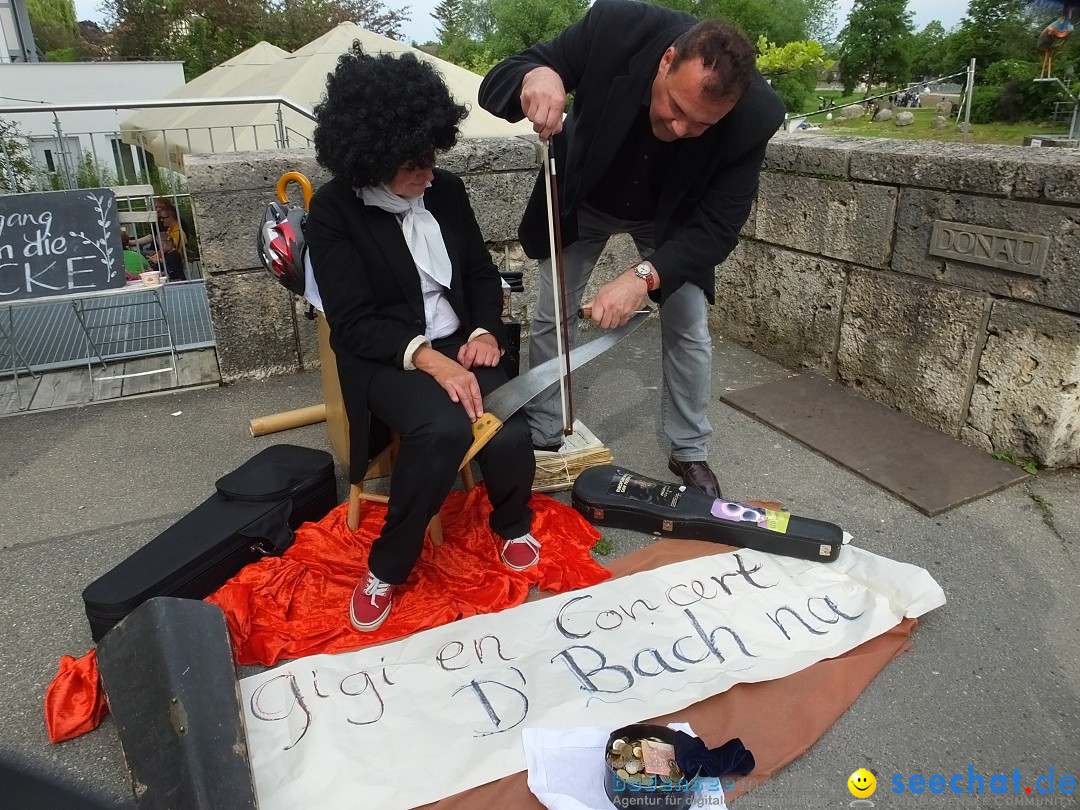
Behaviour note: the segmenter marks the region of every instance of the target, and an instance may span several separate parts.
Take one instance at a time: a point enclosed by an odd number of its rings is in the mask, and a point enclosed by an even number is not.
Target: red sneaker
[[[367,632],[377,629],[387,617],[392,606],[393,595],[395,586],[381,581],[369,571],[356,587],[351,598],[350,609],[350,621],[356,629]]]
[[[519,571],[529,568],[539,561],[540,543],[529,533],[528,533],[520,537],[502,541],[502,547],[500,555],[502,562],[510,568]]]

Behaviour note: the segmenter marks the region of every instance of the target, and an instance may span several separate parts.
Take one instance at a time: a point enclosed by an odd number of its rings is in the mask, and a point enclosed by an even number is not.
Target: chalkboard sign
[[[0,195],[0,302],[59,295],[122,287],[126,282],[115,196],[111,190],[100,188],[26,194]]]

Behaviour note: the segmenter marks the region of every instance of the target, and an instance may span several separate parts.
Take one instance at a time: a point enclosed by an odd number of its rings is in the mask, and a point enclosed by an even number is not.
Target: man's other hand
[[[520,97],[521,108],[526,118],[533,124],[533,128],[541,140],[548,140],[553,135],[561,131],[566,98],[565,86],[558,74],[550,68],[541,66],[529,71],[523,79]]]

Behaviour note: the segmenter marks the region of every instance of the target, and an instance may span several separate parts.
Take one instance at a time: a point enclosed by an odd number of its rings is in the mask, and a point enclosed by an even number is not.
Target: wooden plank
[[[123,380],[122,396],[125,397],[171,389],[176,387],[176,381],[172,369],[172,356],[166,355],[139,358],[127,361],[124,365],[123,375],[140,375],[138,376],[126,376]],[[155,371],[160,373],[145,373]]]
[[[86,366],[45,373],[42,377],[31,405],[32,410],[46,409],[84,403],[90,401],[91,385],[89,376]]]
[[[146,198],[155,196],[155,191],[152,185],[148,184],[131,184],[129,185],[109,187],[116,197],[121,199],[130,198]]]
[[[40,376],[36,379],[28,375],[19,374],[17,387],[13,376],[0,379],[0,415],[17,412],[29,409],[41,378]]]
[[[156,222],[157,218],[156,211],[144,212],[137,211],[133,212],[121,211],[117,213],[118,221],[122,224],[144,224]]]
[[[221,377],[218,365],[216,351],[212,348],[184,352],[178,355],[178,369],[179,383],[181,387],[220,383]]]
[[[931,517],[1029,478],[1020,468],[998,460],[900,412],[853,393],[844,386],[808,373],[724,395],[722,400],[799,441],[886,490]]]
[[[21,411],[66,407],[178,388],[172,371],[161,371],[171,366],[171,358],[168,354],[123,361],[110,361],[106,370],[98,362],[93,365],[94,380],[92,384],[85,366],[43,373],[37,379],[21,375],[19,379],[22,404],[21,410],[12,377],[0,378],[0,416]],[[177,354],[179,387],[201,386],[219,384],[221,380],[215,348],[208,348]],[[133,377],[120,376],[148,371],[161,372]]]
[[[122,394],[122,388],[123,380],[115,379],[116,375],[122,374],[125,365],[122,361],[114,360],[109,363],[108,369],[102,369],[99,363],[95,365],[93,371],[95,379],[94,383],[93,400],[98,401],[121,398]]]

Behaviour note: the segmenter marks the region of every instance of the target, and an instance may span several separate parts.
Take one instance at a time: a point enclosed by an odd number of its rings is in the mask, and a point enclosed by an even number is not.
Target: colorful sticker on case
[[[766,528],[770,530],[782,533],[786,533],[791,515],[787,512],[783,511],[779,512],[765,509],[766,521]]]
[[[773,511],[744,505],[739,503],[715,500],[710,511],[714,517],[731,522],[745,522],[752,523],[763,529],[785,533],[789,523],[790,513]]]

